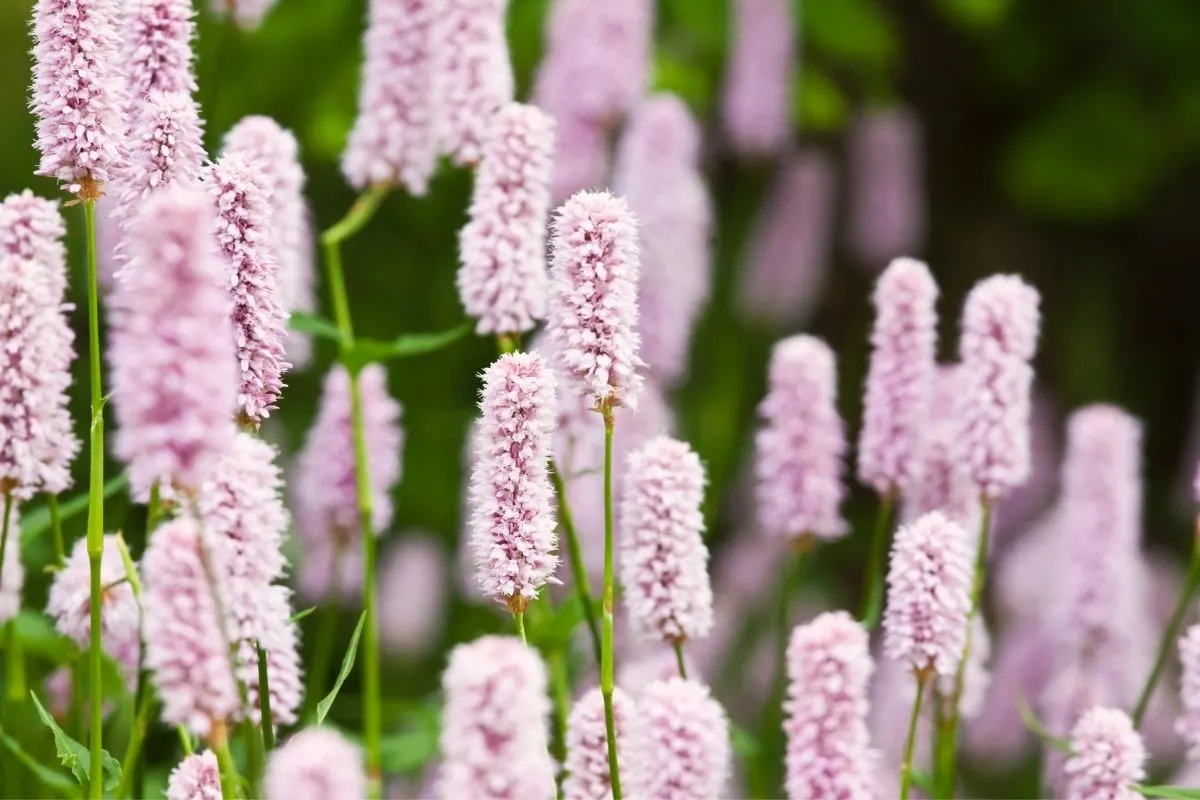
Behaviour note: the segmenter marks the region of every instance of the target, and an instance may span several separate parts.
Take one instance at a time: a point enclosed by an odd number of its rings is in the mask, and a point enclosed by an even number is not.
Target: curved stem
[[[516,629],[522,644],[528,645],[524,622],[524,612],[520,611],[512,611]]]
[[[597,663],[601,662],[602,652],[602,642],[598,623],[596,619],[593,599],[578,537],[568,502],[565,486],[557,467],[557,463],[552,463],[550,473],[557,496],[559,520],[567,541],[567,547],[577,592],[583,605],[584,617],[592,639]]]
[[[865,592],[860,613],[860,618],[864,626],[869,630],[873,629],[878,623],[883,605],[884,565],[887,548],[888,531],[894,503],[893,493],[889,491],[882,495],[878,506],[874,531],[869,549]]]
[[[612,474],[614,417],[611,406],[605,405],[602,409],[605,431],[604,487],[605,523],[605,553],[603,599],[603,626],[601,668],[601,688],[605,714],[607,747],[613,800],[621,800],[622,796],[617,755],[617,743],[613,707],[613,692],[615,683],[614,654],[614,637],[613,514],[613,497]]]
[[[89,498],[86,546],[89,558],[90,576],[90,646],[89,650],[90,682],[90,797],[96,800],[102,797],[102,735],[101,626],[101,577],[100,573],[103,542],[104,436],[99,319],[98,261],[94,199],[83,202],[87,245],[87,276],[90,382],[90,459]]]
[[[901,767],[901,791],[900,796],[901,800],[908,800],[912,774],[912,761],[917,725],[920,714],[925,689],[928,679],[924,674],[918,674],[917,679],[917,691],[909,722],[904,757]]]
[[[1146,712],[1155,687],[1161,676],[1173,644],[1176,640],[1192,600],[1200,586],[1200,545],[1194,550],[1186,579],[1176,606],[1161,638],[1153,667],[1139,696],[1132,718],[1135,729],[1139,727]]]

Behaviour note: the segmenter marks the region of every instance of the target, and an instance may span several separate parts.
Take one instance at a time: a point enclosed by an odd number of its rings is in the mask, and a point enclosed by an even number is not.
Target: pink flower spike
[[[193,66],[193,43],[196,37],[195,12],[191,0],[124,0],[123,55],[124,74],[128,83],[130,124],[141,114],[142,105],[152,93],[182,93],[190,97],[197,89]]]
[[[554,137],[554,121],[533,106],[509,103],[491,118],[490,134],[483,143],[483,158],[478,166],[468,222],[460,234],[460,267],[457,280],[459,293],[468,315],[477,317],[477,334],[517,335],[530,330],[546,315],[548,280],[545,257],[547,222],[550,207],[549,184]]]
[[[0,260],[10,256],[35,265],[37,273],[45,279],[49,296],[59,303],[63,302],[67,281],[66,248],[63,242],[67,230],[58,203],[37,196],[27,189],[18,194],[9,194],[0,204]]]
[[[411,533],[402,537],[385,555],[379,584],[381,594],[379,612],[380,637],[385,650],[411,658],[426,653],[441,633],[447,612],[448,586],[448,556],[440,542],[425,533]]]
[[[1072,755],[1066,766],[1066,785],[1065,800],[1137,800],[1142,795],[1132,787],[1144,779],[1146,752],[1141,739],[1125,712],[1113,708],[1096,707],[1086,713],[1074,727],[1070,740]]]
[[[126,223],[137,213],[145,199],[152,193],[174,185],[190,188],[200,179],[206,157],[202,141],[202,126],[197,105],[191,94],[184,91],[166,92],[154,90],[138,100],[138,112],[134,117],[129,139],[129,160],[115,180],[116,217],[119,223]],[[117,247],[118,262],[123,258],[122,247]]]
[[[940,511],[969,530],[978,530],[979,501],[965,463],[960,456],[958,443],[961,427],[959,420],[960,402],[961,368],[957,365],[944,365],[937,368],[934,378],[919,484],[907,491],[903,500],[902,521],[909,522],[930,511]]]
[[[368,784],[361,749],[334,729],[322,727],[308,727],[298,732],[270,756],[263,784],[265,800],[345,800],[367,797]]]
[[[186,756],[170,773],[166,794],[167,800],[223,800],[219,766],[215,755],[210,749],[206,751]]]
[[[610,800],[612,794],[607,745],[606,719],[601,690],[597,687],[591,689],[573,703],[567,724],[565,770],[567,774],[563,781],[563,800]],[[618,746],[618,774],[626,775],[628,759],[624,757],[625,747],[621,745],[636,710],[633,699],[619,688],[615,687],[612,696],[614,725]]]
[[[734,40],[723,93],[722,116],[725,130],[735,151],[748,156],[770,156],[783,148],[790,137],[794,74],[797,67],[796,26],[787,0],[736,0],[733,5]]]
[[[3,561],[0,565],[0,625],[17,616],[22,606],[21,595],[24,585],[25,572],[20,557],[20,547],[16,545],[20,537],[14,537],[11,532],[20,530],[17,510],[14,505],[10,512],[10,540],[5,549]]]
[[[627,793],[632,797],[666,800],[712,800],[724,796],[731,775],[731,751],[728,719],[720,704],[711,696],[708,688],[696,682],[673,678],[651,684],[642,694],[629,726],[629,734],[624,747],[629,763]]]
[[[1189,757],[1194,760],[1200,753],[1200,624],[1193,624],[1178,641],[1179,656],[1181,667],[1181,679],[1180,696],[1183,712],[1176,724],[1176,729],[1189,746]]]
[[[211,5],[215,14],[219,17],[229,13],[240,29],[249,31],[257,29],[267,15],[276,4],[278,0],[211,0]]]
[[[551,178],[551,202],[557,204],[584,190],[599,190],[606,185],[610,169],[610,158],[608,138],[604,129],[592,123],[558,115],[555,119],[556,130],[555,145]],[[547,108],[539,102],[538,107]]]
[[[903,108],[870,110],[853,123],[847,143],[849,206],[848,238],[851,250],[868,268],[877,269],[892,258],[920,252],[926,234],[922,129],[920,121],[912,111]]]

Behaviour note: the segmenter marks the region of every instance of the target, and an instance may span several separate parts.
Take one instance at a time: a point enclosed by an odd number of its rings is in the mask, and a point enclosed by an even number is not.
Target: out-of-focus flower
[[[1177,724],[1178,731],[1185,739],[1190,748],[1192,759],[1200,754],[1200,624],[1191,626],[1178,641],[1179,656],[1182,668],[1180,695],[1184,712]]]
[[[197,753],[186,756],[170,773],[166,794],[167,800],[222,800],[223,794],[220,779],[220,769],[215,755],[210,749]]]
[[[118,225],[125,225],[137,214],[146,198],[155,192],[177,184],[189,189],[202,175],[205,153],[202,142],[203,133],[197,105],[190,92],[153,90],[138,100],[138,111],[131,126],[128,145],[128,160],[118,172],[114,183],[117,206],[113,212]],[[123,260],[123,249],[119,244],[116,249],[117,263]]]
[[[790,117],[793,99],[794,72],[797,66],[796,27],[788,0],[737,0],[733,5],[734,39],[723,92],[722,119],[726,133],[734,149],[745,155],[768,156],[777,152],[787,144],[791,131]]]
[[[1071,737],[1072,756],[1065,767],[1067,778],[1065,800],[1135,800],[1142,795],[1132,787],[1144,779],[1146,753],[1142,741],[1127,715],[1120,710],[1108,708],[1094,708],[1085,715],[1074,728]]]
[[[969,532],[978,530],[977,516],[980,510],[977,493],[960,452],[957,439],[962,429],[958,414],[960,408],[959,395],[961,379],[960,368],[956,365],[943,365],[937,369],[932,382],[932,394],[928,417],[925,422],[925,444],[919,482],[904,494],[902,510],[902,521],[911,521],[930,511],[940,511],[946,516],[964,526]]]
[[[24,570],[20,557],[19,536],[20,528],[18,514],[14,504],[9,513],[9,535],[0,569],[0,625],[13,618],[19,613],[21,606],[21,595],[24,583]]]
[[[867,265],[878,268],[893,258],[920,252],[925,236],[925,208],[923,146],[920,122],[912,112],[903,108],[867,110],[852,126],[847,146],[847,159],[849,171],[849,243],[854,254]]]
[[[258,28],[268,13],[276,4],[277,0],[210,0],[211,6],[215,14],[219,16],[227,14],[233,18],[240,29],[247,30],[253,30]]]
[[[360,748],[332,728],[310,727],[299,731],[269,757],[263,784],[264,796],[269,800],[344,800],[367,797],[367,779]]]
[[[400,538],[384,557],[380,583],[379,625],[381,641],[386,650],[410,656],[425,652],[440,631],[446,612],[447,556],[441,544],[427,534],[411,533]]]
[[[658,798],[662,800],[711,800],[723,796],[731,776],[731,751],[728,720],[722,707],[702,684],[677,678],[654,683],[642,693],[629,726],[629,734],[624,747],[629,763],[628,773],[622,775],[631,797]]]
[[[565,770],[567,774],[563,782],[563,800],[605,800],[612,795],[605,712],[600,688],[593,688],[573,703],[567,725]],[[634,701],[619,688],[614,687],[612,697],[614,725],[618,746],[618,773],[625,776],[628,759],[623,755],[628,747],[620,745],[627,734],[631,719],[636,713]]]

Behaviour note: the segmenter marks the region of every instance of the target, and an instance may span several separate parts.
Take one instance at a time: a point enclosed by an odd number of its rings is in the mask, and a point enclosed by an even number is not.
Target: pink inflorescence
[[[628,773],[623,773],[629,797],[663,800],[714,800],[724,795],[731,773],[731,751],[728,720],[724,711],[705,685],[677,678],[652,683],[640,696],[624,747],[629,763]]]
[[[957,365],[944,365],[937,368],[933,381],[932,395],[926,427],[926,436],[920,482],[904,495],[903,520],[910,521],[930,511],[940,511],[949,518],[969,528],[973,527],[973,516],[978,510],[978,498],[963,460],[960,456],[957,439],[961,429],[959,418],[961,371]]]
[[[858,474],[861,481],[883,494],[914,489],[921,480],[930,414],[931,396],[936,373],[937,321],[935,307],[938,289],[925,263],[907,258],[894,260],[879,278],[873,297],[877,318],[871,336],[872,350],[864,400],[863,421],[858,450]]]
[[[795,24],[788,0],[736,0],[733,5],[734,37],[723,93],[722,116],[725,130],[733,147],[740,153],[757,156],[770,155],[785,147],[791,135],[791,111],[793,100],[793,77],[797,64]]]
[[[211,5],[215,14],[219,16],[229,13],[239,27],[244,30],[255,30],[274,6],[278,0],[211,0]]]
[[[265,800],[336,800],[366,797],[368,793],[367,778],[360,748],[334,729],[321,727],[309,727],[298,732],[269,757],[263,785]]]
[[[808,335],[797,335],[777,342],[770,360],[767,395],[758,408],[764,425],[756,435],[757,460],[756,467],[759,527],[768,535],[785,538],[815,537],[835,540],[846,533],[846,524],[838,509],[846,492],[842,482],[843,460],[846,447],[844,427],[836,408],[836,379],[834,354],[822,340]]]
[[[906,663],[914,672],[935,674],[939,676],[954,675],[965,647],[971,603],[973,561],[965,530],[938,512],[932,512],[899,529],[894,542],[887,579],[887,603],[884,616],[884,649],[889,658]]]
[[[135,215],[144,201],[151,193],[177,184],[189,189],[200,179],[205,159],[199,110],[190,92],[153,90],[146,96],[138,99],[138,111],[131,126],[128,147],[128,161],[116,176],[116,221],[125,223]]]
[[[210,749],[185,757],[170,773],[166,795],[167,800],[223,800],[219,766],[215,755]]]
[[[359,113],[342,157],[342,171],[350,184],[359,190],[375,185],[403,185],[412,195],[423,195],[436,163],[437,149],[432,81],[434,64],[432,27],[435,19],[437,3],[430,0],[370,0],[362,83],[359,96]]]
[[[515,335],[531,330],[546,314],[548,278],[545,258],[547,222],[550,206],[549,185],[554,136],[554,122],[536,107],[511,102],[492,117],[489,135],[484,139],[482,160],[478,166],[468,222],[460,232],[460,267],[457,280],[460,297],[468,314],[477,318],[476,332],[480,334]]]
[[[1024,483],[1030,472],[1030,423],[1033,370],[1030,362],[1036,350],[1040,321],[1038,292],[1016,275],[996,275],[979,282],[971,291],[964,306],[959,352],[962,365],[961,451],[977,489],[989,501],[997,501],[1015,487]]]
[[[565,770],[567,774],[563,781],[562,792],[564,800],[608,800],[612,797],[610,767],[608,759],[606,719],[602,691],[598,687],[590,690],[574,702],[567,722]],[[619,688],[614,687],[612,698],[614,725],[618,747],[618,770],[621,775],[626,774],[628,760],[624,755],[626,747],[621,745],[636,710],[633,699]]]
[[[522,798],[549,798],[555,794],[555,769],[547,750],[547,727],[550,704],[546,696],[546,669],[537,652],[511,637],[487,636],[453,648],[442,681],[445,700],[441,738],[442,766],[437,795],[444,800]]]
[[[384,560],[379,583],[380,588],[379,625],[381,642],[386,650],[409,656],[417,655],[426,651],[440,633],[446,614],[448,559],[444,547],[433,537],[420,533],[409,533],[393,545]]]
[[[11,257],[35,264],[37,274],[46,281],[51,297],[61,298],[65,292],[67,279],[66,250],[62,240],[66,233],[66,228],[57,203],[37,196],[27,189],[20,193],[8,195],[0,204],[0,259]]]
[[[1126,714],[1118,709],[1098,707],[1087,712],[1075,726],[1071,734],[1070,745],[1072,754],[1066,765],[1066,783],[1065,800],[1138,800],[1142,795],[1132,787],[1144,779],[1146,754],[1143,742]]]
[[[1183,712],[1176,725],[1177,732],[1184,738],[1190,749],[1190,756],[1194,761],[1200,753],[1200,623],[1191,626],[1178,641],[1179,656],[1181,667],[1181,677],[1180,696]]]
[[[123,31],[123,66],[129,94],[131,123],[139,114],[143,103],[153,93],[183,93],[189,96],[196,91],[197,85],[193,70],[193,41],[196,35],[195,12],[191,0],[125,0]]]
[[[923,180],[922,133],[919,119],[909,110],[902,108],[869,110],[853,123],[847,145],[849,177],[849,209],[848,236],[852,252],[869,266],[877,267],[893,258],[920,251],[925,235],[925,201]]]
[[[129,230],[130,262],[122,271],[110,300],[111,331],[109,352],[114,408],[118,425],[114,453],[129,465],[130,482],[136,495],[145,496],[154,482],[162,480],[181,488],[197,489],[215,460],[232,448],[238,380],[224,267],[213,248],[211,204],[201,195],[175,187],[149,199]]]
[[[625,477],[625,489],[621,505],[621,579],[625,602],[635,629],[644,637],[672,643],[706,637],[713,627],[713,597],[708,571],[709,552],[703,541],[704,521],[701,509],[706,478],[699,456],[685,443],[665,436],[652,439],[629,456]]]
[[[20,530],[17,510],[14,506],[10,509],[9,528],[9,541],[4,550],[3,560],[0,564],[0,625],[17,616],[21,608],[21,595],[24,584],[25,573],[20,557],[19,536],[14,536],[12,532]]]
[[[642,365],[639,355],[637,288],[639,276],[639,257],[636,225],[625,201],[606,192],[580,192],[558,210],[553,225],[553,259],[550,308],[547,331],[554,346],[557,365],[566,380],[568,390],[599,405],[636,407],[643,380],[636,370]]]
[[[866,719],[869,708],[868,687],[874,667],[869,654],[869,633],[846,612],[831,612],[793,630],[787,652],[788,693],[784,706],[786,717],[783,727],[787,736],[786,783],[788,798],[843,798],[847,800],[872,800],[877,786],[877,754],[871,750]]]

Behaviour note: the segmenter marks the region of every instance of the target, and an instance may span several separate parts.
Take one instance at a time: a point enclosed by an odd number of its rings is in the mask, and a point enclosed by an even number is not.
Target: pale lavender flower
[[[919,482],[905,493],[903,500],[902,521],[911,521],[930,511],[940,511],[946,516],[962,525],[969,531],[978,529],[977,516],[979,512],[978,497],[964,461],[960,456],[957,439],[962,429],[959,421],[961,370],[957,365],[938,366],[932,382],[932,396],[925,428],[925,444]]]
[[[197,105],[189,91],[152,91],[137,101],[138,111],[131,126],[128,144],[128,161],[118,173],[114,182],[116,201],[114,215],[119,224],[125,224],[136,215],[145,199],[152,193],[174,185],[190,188],[200,179],[206,157],[202,141],[203,132]],[[118,264],[123,258],[123,249],[119,244],[116,253]]]
[[[219,766],[215,755],[210,749],[185,757],[170,773],[166,794],[167,800],[222,800],[223,796],[221,784]]]
[[[834,354],[822,340],[806,335],[797,335],[776,343],[769,366],[768,393],[758,408],[763,424],[756,436],[758,521],[763,532],[770,536],[792,539],[813,536],[823,539],[837,539],[845,534],[847,526],[838,509],[846,491],[842,481],[843,459],[846,447],[844,427],[836,408],[836,378]]]
[[[272,717],[276,725],[290,725],[296,722],[304,691],[303,670],[299,648],[299,627],[292,619],[295,609],[291,601],[292,591],[285,585],[273,584],[265,587],[257,599],[261,620],[257,642],[263,648],[266,658]],[[253,643],[243,639],[238,646],[238,676],[246,684],[252,722],[261,724],[261,686],[258,671],[258,655]]]
[[[555,126],[550,118],[535,107],[510,102],[491,118],[489,134],[483,141],[483,155],[477,170],[468,221],[459,235],[461,265],[457,277],[459,293],[468,315],[477,317],[476,332],[480,334],[515,335],[531,330],[546,314],[548,279],[546,265],[547,220],[550,208],[549,185]]]
[[[602,693],[598,687],[590,690],[574,702],[567,723],[565,772],[562,792],[564,800],[608,800],[612,795],[607,745],[606,719]],[[627,748],[621,745],[632,719],[636,712],[634,701],[619,688],[614,688],[612,695],[614,725],[618,747],[618,773],[625,776],[628,759],[623,755]]]
[[[1042,697],[1051,678],[1055,659],[1053,638],[1043,621],[1020,621],[1005,630],[999,638],[989,687],[978,715],[965,726],[966,745],[972,752],[984,757],[992,764],[999,766],[1016,764],[1026,753],[1032,740],[1031,733],[1022,720],[1013,699],[1020,695],[1033,704]]]
[[[142,113],[142,105],[152,93],[183,93],[190,97],[197,89],[193,66],[193,42],[196,36],[195,13],[191,0],[125,0],[122,63],[128,88],[130,123]]]
[[[10,511],[8,542],[5,547],[3,562],[0,565],[0,625],[15,617],[21,609],[21,594],[23,589],[25,575],[20,556],[20,529],[18,513],[15,504]]]
[[[731,751],[728,720],[724,710],[703,684],[676,678],[654,683],[643,692],[629,726],[629,733],[624,746],[629,763],[628,774],[622,774],[629,796],[652,798],[659,800],[714,800],[724,795],[731,777]]]
[[[1059,493],[1059,469],[1061,464],[1063,444],[1061,440],[1062,419],[1053,396],[1045,387],[1034,384],[1030,422],[1030,473],[1026,482],[1010,491],[993,511],[992,539],[998,548],[1005,546],[1048,509]]]
[[[790,137],[798,36],[788,0],[736,0],[733,5],[734,38],[723,91],[722,120],[730,142],[737,152],[753,156],[769,156],[783,149]]]
[[[342,170],[349,184],[360,190],[375,185],[403,185],[410,194],[423,196],[436,164],[437,150],[433,88],[434,48],[433,27],[437,4],[428,0],[370,0],[362,81],[359,96],[359,113],[342,156]]]
[[[418,655],[426,651],[441,631],[446,612],[448,558],[443,546],[430,536],[419,533],[411,533],[401,537],[385,556],[379,582],[380,590],[379,618],[380,638],[385,650],[408,656]]]
[[[1120,710],[1109,708],[1094,708],[1084,715],[1072,731],[1071,740],[1072,755],[1065,768],[1067,778],[1065,800],[1136,800],[1142,795],[1132,787],[1144,779],[1146,754],[1142,741],[1127,715]]]
[[[0,259],[10,256],[36,265],[37,272],[45,282],[50,296],[60,303],[65,293],[67,280],[66,249],[63,243],[66,227],[57,203],[37,196],[27,189],[20,193],[7,195],[0,204]]]
[[[878,267],[895,257],[919,252],[925,237],[925,211],[922,127],[915,114],[904,108],[867,110],[852,126],[847,145],[847,159],[849,171],[849,243],[854,254],[868,266]]]
[[[458,645],[451,652],[442,680],[445,701],[441,739],[441,755],[444,759],[437,794],[446,800],[471,797],[480,800],[527,798],[531,800],[548,800],[555,795],[555,769],[546,748],[550,704],[546,696],[546,669],[539,655],[514,637],[484,636],[470,643]]]
[[[366,797],[368,792],[367,779],[360,747],[332,728],[308,727],[298,732],[269,757],[263,784],[265,800],[346,800]]]
[[[597,124],[562,116],[555,118],[556,135],[550,186],[552,203],[561,203],[580,191],[601,189],[606,185],[610,168],[610,156],[607,132]],[[544,103],[538,103],[539,108],[548,108]]]
[[[302,540],[302,553],[296,576],[296,585],[299,596],[314,603],[330,601],[338,603],[345,607],[361,606],[364,579],[362,549],[353,542],[331,538],[330,539]]]
[[[1200,754],[1200,623],[1190,627],[1178,641],[1179,657],[1182,669],[1180,695],[1184,713],[1177,722],[1176,728],[1186,741],[1190,749],[1190,757],[1195,760]]]
[[[211,6],[215,14],[219,16],[230,14],[240,29],[253,30],[259,27],[268,13],[275,5],[278,0],[211,0]]]

